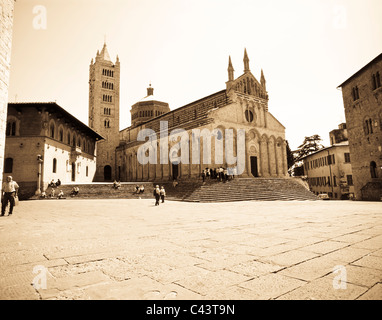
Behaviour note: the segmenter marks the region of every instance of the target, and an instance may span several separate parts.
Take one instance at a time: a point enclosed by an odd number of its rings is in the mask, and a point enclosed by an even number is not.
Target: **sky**
[[[251,72],[259,81],[262,68],[266,79],[269,97],[268,110],[286,127],[286,139],[293,151],[303,142],[305,136],[320,134],[325,146],[329,146],[329,132],[345,121],[342,93],[338,86],[382,52],[382,0],[234,0],[17,0],[15,4],[9,95],[9,102],[41,102],[54,101],[84,123],[88,125],[89,75],[89,65],[97,50],[101,50],[105,41],[111,58],[114,62],[118,54],[121,65],[120,94],[120,130],[131,125],[130,114],[131,106],[146,95],[146,89],[151,82],[155,94],[169,104],[172,110],[224,89],[227,79],[228,56],[231,56],[236,78],[242,74],[244,69],[243,61],[244,47],[248,52]]]

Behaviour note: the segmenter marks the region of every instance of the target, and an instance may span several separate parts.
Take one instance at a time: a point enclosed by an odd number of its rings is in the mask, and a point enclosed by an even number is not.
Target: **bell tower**
[[[95,60],[91,60],[89,71],[89,127],[105,138],[97,143],[97,157],[96,161],[97,165],[96,174],[93,181],[111,181],[119,179],[115,165],[116,161],[115,156],[115,149],[119,144],[119,115],[120,69],[120,63],[117,55],[115,63],[112,62],[105,42],[101,52],[97,51]]]

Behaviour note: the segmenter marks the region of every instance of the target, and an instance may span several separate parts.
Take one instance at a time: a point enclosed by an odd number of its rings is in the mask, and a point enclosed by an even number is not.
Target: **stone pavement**
[[[0,217],[0,299],[183,299],[187,300],[210,299],[246,300],[252,299],[382,299],[382,204],[369,202],[335,201],[242,202],[205,204],[174,202],[168,201],[155,208],[153,200],[93,200],[68,199],[64,200],[21,201],[13,216]]]

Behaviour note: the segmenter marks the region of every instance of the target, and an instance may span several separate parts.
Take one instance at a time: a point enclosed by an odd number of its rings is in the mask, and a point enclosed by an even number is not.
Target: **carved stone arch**
[[[261,137],[261,141],[263,142],[267,142],[267,144],[269,139],[268,136],[264,133]]]
[[[257,129],[253,128],[254,129],[250,129],[246,134],[246,139],[249,141],[255,140],[259,140],[260,138],[260,134]]]

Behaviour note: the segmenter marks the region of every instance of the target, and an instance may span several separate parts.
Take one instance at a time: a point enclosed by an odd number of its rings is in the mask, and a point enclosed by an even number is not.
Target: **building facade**
[[[63,184],[92,182],[95,176],[96,166],[96,141],[102,139],[102,137],[55,103],[9,103],[8,107],[4,169],[3,178],[10,174],[20,186],[20,199],[28,198],[45,190],[52,179],[60,179]]]
[[[380,200],[382,196],[382,78],[382,54],[380,54],[339,86],[342,90],[346,121],[347,126],[354,181],[355,196],[357,200]]]
[[[13,27],[14,5],[15,0],[0,0],[0,172],[3,172],[5,145],[5,136],[7,117],[8,89],[9,83],[11,54],[12,34]],[[0,175],[0,183],[2,186],[2,175]]]
[[[228,79],[225,89],[181,107],[162,114],[150,113],[149,118],[141,118],[139,122],[132,118],[132,126],[120,131],[119,136],[120,144],[116,149],[117,171],[117,178],[122,181],[147,181],[198,178],[204,168],[230,167],[231,161],[227,152],[230,142],[233,146],[233,157],[239,158],[238,136],[244,131],[244,156],[245,164],[240,176],[245,177],[285,177],[287,172],[285,128],[268,110],[268,96],[264,74],[261,72],[260,83],[252,74],[249,67],[249,59],[245,49],[244,56],[244,73],[235,80],[233,66],[230,57],[228,67]],[[152,144],[156,161],[143,162],[139,159],[143,143],[138,137],[143,130],[149,130],[155,138],[155,144]],[[198,138],[194,140],[194,130],[198,130],[212,133],[211,139]],[[138,103],[132,107],[132,116],[147,109],[147,104]],[[182,149],[177,148],[184,138],[185,143]],[[178,132],[177,138],[173,139],[171,133]],[[209,156],[204,157],[204,150],[208,150]],[[233,132],[230,137],[226,130]],[[183,161],[182,155],[187,155],[183,158],[190,161]],[[199,152],[194,154],[195,147]],[[150,94],[146,99],[151,99]],[[221,155],[220,159],[217,154]]]
[[[119,102],[120,80],[120,64],[118,55],[114,64],[111,60],[105,43],[100,53],[98,50],[95,61],[91,60],[89,71],[89,127],[105,138],[97,143],[98,158],[97,156],[97,167],[95,181],[111,181],[116,179],[116,163],[115,152],[116,148],[119,144]]]
[[[343,142],[332,144],[330,147],[324,148],[303,158],[302,157],[304,170],[310,190],[317,195],[324,193],[328,194],[330,199],[348,199],[354,197],[354,187],[351,162],[350,161],[350,155],[348,141],[341,141]]]

